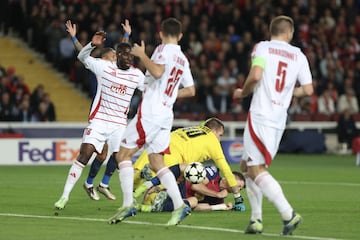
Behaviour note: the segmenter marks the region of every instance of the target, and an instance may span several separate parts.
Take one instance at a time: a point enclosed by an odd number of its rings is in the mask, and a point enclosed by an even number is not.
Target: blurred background
[[[352,150],[353,140],[358,136],[357,123],[360,119],[359,109],[360,91],[360,0],[212,0],[117,0],[6,0],[0,2],[0,121],[5,123],[26,122],[30,123],[39,122],[82,122],[86,124],[88,112],[96,86],[94,75],[83,67],[76,57],[77,53],[69,36],[65,29],[65,21],[69,19],[78,26],[77,38],[83,45],[87,44],[96,31],[103,30],[107,32],[107,37],[103,47],[115,47],[122,37],[123,33],[121,23],[128,18],[132,27],[131,43],[145,41],[147,54],[150,55],[160,40],[158,34],[161,21],[168,17],[175,17],[182,21],[184,36],[180,43],[190,62],[197,89],[196,97],[177,101],[174,108],[177,127],[192,122],[196,123],[210,116],[216,116],[227,122],[226,137],[232,138],[240,136],[252,96],[241,102],[232,100],[232,90],[243,85],[249,68],[251,50],[256,42],[269,39],[268,24],[275,15],[289,15],[295,20],[295,35],[292,43],[302,49],[309,61],[316,90],[312,97],[294,98],[289,109],[289,130],[284,137],[293,138],[292,134],[303,134],[305,130],[310,130],[311,136],[302,137],[307,143],[318,136],[322,139],[323,145],[320,152],[328,151],[348,153]],[[139,95],[135,95],[129,118],[135,113]],[[2,125],[3,132],[9,131],[9,125]],[[144,70],[143,66],[136,61],[136,66]],[[304,151],[301,147],[289,152]],[[93,56],[98,56],[98,51],[94,51]]]

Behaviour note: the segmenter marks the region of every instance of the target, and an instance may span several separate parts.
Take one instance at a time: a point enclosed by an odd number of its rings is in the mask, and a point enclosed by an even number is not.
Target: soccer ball
[[[188,164],[184,171],[184,175],[186,180],[190,181],[191,183],[196,184],[200,183],[205,179],[206,175],[206,171],[204,167],[201,163],[197,162],[193,162],[193,163]]]

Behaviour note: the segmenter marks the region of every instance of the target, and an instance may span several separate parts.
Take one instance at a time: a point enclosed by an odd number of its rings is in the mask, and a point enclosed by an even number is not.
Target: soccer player
[[[152,55],[151,59],[146,55],[144,42],[142,40],[141,45],[135,44],[131,53],[138,57],[144,65],[146,69],[145,89],[143,93],[143,98],[141,102],[136,115],[129,123],[122,140],[120,150],[116,157],[118,163],[119,175],[123,197],[123,203],[114,216],[109,219],[110,224],[119,222],[128,217],[136,214],[136,210],[133,198],[133,192],[134,172],[131,159],[134,154],[142,147],[146,149],[148,154],[151,168],[156,172],[162,184],[166,189],[174,204],[174,210],[171,218],[167,224],[170,225],[177,225],[189,214],[191,210],[183,201],[178,188],[173,174],[164,163],[164,154],[169,152],[170,133],[173,122],[173,104],[177,98],[190,97],[195,95],[195,90],[194,81],[190,70],[189,63],[178,44],[182,36],[182,24],[176,18],[169,18],[162,21],[160,35],[162,43],[156,47]],[[183,86],[179,89],[180,84]]]
[[[164,161],[166,166],[172,166],[178,164],[195,162],[202,162],[211,159],[224,175],[230,186],[234,188],[232,191],[235,199],[234,210],[245,211],[244,201],[236,185],[236,180],[225,157],[220,143],[220,139],[224,132],[224,124],[219,118],[208,118],[202,125],[183,128],[180,128],[171,132],[170,147],[170,153],[165,155],[164,156]],[[140,182],[140,172],[149,162],[146,153],[143,152],[136,161],[134,165],[135,173],[135,183]],[[141,186],[136,186],[135,197],[145,191],[149,186],[139,185]]]
[[[281,235],[290,235],[302,220],[301,216],[295,212],[285,197],[280,185],[267,170],[278,150],[280,140],[283,134],[287,117],[287,112],[292,96],[299,97],[305,95],[309,96],[313,93],[312,78],[308,61],[299,48],[290,45],[294,31],[294,24],[292,18],[285,16],[277,16],[270,23],[270,41],[261,41],[254,48],[252,54],[252,66],[242,89],[236,89],[233,94],[233,98],[244,98],[253,91],[253,95],[244,132],[244,151],[245,159],[239,164],[242,170],[246,175],[246,187],[251,209],[251,219],[245,233],[259,233],[263,232],[262,215],[262,200],[263,194],[274,205],[281,215],[284,224]],[[297,80],[301,86],[295,87]]]
[[[97,93],[92,103],[89,119],[89,124],[84,131],[82,143],[80,147],[80,152],[77,158],[74,162],[71,167],[65,184],[63,193],[60,198],[55,204],[55,208],[63,209],[68,201],[70,193],[82,173],[83,169],[90,159],[93,153],[101,153],[105,142],[107,142],[110,154],[115,154],[119,149],[121,139],[127,123],[127,114],[131,98],[136,88],[140,90],[144,90],[144,75],[139,69],[132,67],[133,57],[131,53],[131,46],[127,43],[120,43],[117,48],[116,53],[116,62],[91,57],[90,54],[95,48],[103,43],[105,36],[105,32],[101,31],[95,33],[91,42],[81,49],[78,55],[78,59],[90,70],[95,74],[98,82]]]
[[[102,164],[106,159],[108,154],[108,147],[106,143],[101,153],[96,156],[91,165],[89,173],[87,178],[83,186],[85,191],[91,199],[95,200],[99,200],[100,198],[97,192],[102,193],[107,199],[112,200],[116,200],[116,196],[110,192],[109,183],[111,177],[113,173],[116,168],[116,163],[115,159],[112,154],[110,154],[103,177],[99,185],[95,191],[93,184],[94,179],[99,171]],[[66,26],[66,30],[71,37],[74,45],[79,52],[83,47],[76,37],[77,29],[75,24],[72,24],[70,20],[65,23]],[[104,48],[101,52],[101,59],[106,60],[113,62],[116,62],[116,53],[114,49],[110,48]],[[129,42],[129,37],[131,34],[131,27],[127,18],[122,26],[124,31],[122,42]],[[100,94],[99,90],[96,94]]]
[[[184,199],[189,206],[196,211],[225,210],[231,210],[233,207],[231,202],[224,203],[224,199],[231,193],[234,188],[230,186],[225,178],[220,176],[219,169],[214,166],[205,166],[206,174],[205,180],[201,183],[197,184],[193,184],[188,181],[185,181],[183,174],[185,168],[188,164],[178,164],[171,167],[170,168],[173,172],[179,183],[178,185]],[[143,204],[140,206],[142,211],[148,212],[167,211],[173,211],[173,206],[171,200],[167,196],[166,192],[162,189],[158,187],[159,181],[156,177],[149,181],[152,187],[148,190],[144,196]],[[245,178],[240,172],[231,172],[236,180],[236,187],[239,191],[245,187]]]

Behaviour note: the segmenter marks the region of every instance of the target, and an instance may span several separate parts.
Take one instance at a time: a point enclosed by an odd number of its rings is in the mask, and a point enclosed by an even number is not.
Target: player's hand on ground
[[[244,203],[236,203],[238,204],[234,204],[234,205],[232,209],[232,210],[237,211],[241,211],[242,212],[246,211],[246,208]]]
[[[246,211],[246,206],[245,208],[244,200],[242,196],[238,197],[235,198],[235,203],[232,209],[236,211]]]
[[[226,204],[227,207],[226,210],[232,210],[233,206],[232,202],[229,202],[227,203]]]
[[[217,193],[217,198],[226,198],[228,195],[228,191],[225,189],[221,190],[221,191]]]
[[[67,20],[65,24],[66,28],[66,30],[70,35],[72,37],[76,36],[77,28],[76,29],[76,24],[71,24],[73,23],[69,20]]]
[[[105,40],[106,33],[103,31],[99,31],[95,33],[92,39],[92,42],[91,42],[93,46],[97,46],[102,44]]]

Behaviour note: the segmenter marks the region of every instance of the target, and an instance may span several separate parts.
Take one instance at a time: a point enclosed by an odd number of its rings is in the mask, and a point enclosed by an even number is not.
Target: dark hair
[[[102,57],[109,52],[114,51],[116,51],[112,48],[108,47],[104,48],[103,48],[100,53],[100,57]]]
[[[232,172],[235,176],[236,179],[244,181],[244,188],[246,188],[246,183],[245,178],[242,173],[241,173],[237,171],[232,171]]]
[[[178,37],[182,32],[182,25],[180,21],[175,18],[168,18],[162,22],[161,27],[162,32],[164,36],[169,36]]]
[[[270,30],[271,36],[277,36],[284,33],[289,30],[293,31],[294,29],[294,24],[293,19],[287,16],[281,15],[276,17],[271,21],[270,26]]]
[[[118,44],[116,48],[116,54],[117,56],[120,52],[121,51],[126,48],[130,48],[131,50],[131,45],[129,43],[125,42],[122,42]]]
[[[118,44],[116,51],[116,62],[119,69],[125,70],[129,69],[130,65],[132,64],[133,58],[133,57],[130,52],[131,50],[131,45],[128,43],[122,42]]]
[[[225,127],[223,123],[220,119],[213,117],[208,119],[204,122],[204,126],[205,126],[211,129],[217,129],[221,128],[224,129]]]

